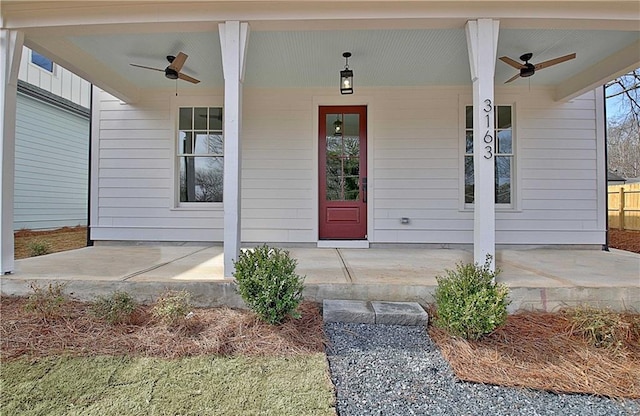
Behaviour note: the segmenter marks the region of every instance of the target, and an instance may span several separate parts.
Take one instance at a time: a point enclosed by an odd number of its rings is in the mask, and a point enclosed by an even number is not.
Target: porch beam
[[[12,273],[14,269],[14,244],[13,227],[14,193],[15,149],[16,115],[18,74],[24,40],[24,34],[19,31],[0,29],[0,125],[2,129],[2,136],[0,140],[0,186],[1,190],[0,213],[0,274]]]
[[[136,103],[140,97],[140,88],[133,83],[117,73],[90,54],[80,48],[67,39],[54,37],[52,38],[30,39],[25,40],[25,46],[44,54],[58,64],[88,81],[92,84],[105,91],[126,103]],[[74,65],[73,62],[79,62],[81,65]]]
[[[495,109],[494,90],[494,80],[499,28],[499,22],[491,19],[479,19],[475,21],[468,21],[465,27],[473,88],[473,122],[474,200],[474,263],[484,264],[487,256],[491,256],[491,269],[495,270],[495,162],[494,113]]]
[[[640,66],[640,40],[612,54],[562,83],[556,88],[555,95],[556,101],[567,102],[587,92],[598,88],[610,81],[620,76],[632,71]]]
[[[224,77],[224,183],[223,194],[224,218],[224,277],[232,277],[235,268],[233,262],[239,257],[241,241],[241,138],[242,116],[242,91],[245,68],[245,61],[249,31],[249,24],[237,21],[229,21],[219,24],[219,30]]]

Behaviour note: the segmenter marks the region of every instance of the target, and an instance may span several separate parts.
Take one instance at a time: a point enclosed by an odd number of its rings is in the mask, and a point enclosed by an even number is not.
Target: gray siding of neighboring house
[[[54,105],[19,92],[17,103],[16,131],[15,188],[14,219],[14,229],[46,229],[66,226],[87,225],[89,121],[88,114],[82,115],[77,111],[70,111],[59,105]]]

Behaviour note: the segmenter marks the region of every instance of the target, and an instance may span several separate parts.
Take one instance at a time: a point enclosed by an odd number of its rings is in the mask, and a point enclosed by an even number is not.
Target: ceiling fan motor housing
[[[179,77],[178,72],[173,69],[169,67],[165,68],[165,74],[166,78],[171,79],[178,79]]]
[[[532,64],[527,62],[526,64],[523,64],[523,66],[520,70],[520,76],[523,77],[529,77],[535,74],[535,66]]]

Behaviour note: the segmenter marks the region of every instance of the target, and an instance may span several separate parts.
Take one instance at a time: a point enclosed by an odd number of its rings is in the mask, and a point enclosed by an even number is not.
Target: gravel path
[[[331,344],[327,349],[332,381],[336,387],[338,416],[391,415],[577,415],[583,416],[598,415],[640,415],[640,401],[628,401],[620,402],[598,397],[583,395],[556,394],[524,389],[499,387],[458,381],[449,366],[428,336],[424,328],[386,325],[328,323],[324,325]]]

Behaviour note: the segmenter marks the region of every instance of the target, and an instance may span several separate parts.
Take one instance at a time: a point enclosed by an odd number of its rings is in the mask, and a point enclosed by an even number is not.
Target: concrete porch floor
[[[16,261],[16,272],[0,278],[0,285],[3,295],[25,295],[30,293],[29,282],[38,281],[41,286],[51,281],[67,282],[67,291],[80,300],[92,300],[95,296],[108,294],[115,290],[126,290],[142,302],[150,302],[165,289],[186,289],[192,292],[194,303],[201,306],[212,305],[242,306],[242,301],[235,292],[233,279],[224,279],[222,247],[190,244],[170,245],[118,245],[108,244]],[[512,303],[509,310],[528,309],[552,310],[562,306],[586,303],[618,309],[640,309],[640,255],[622,251],[579,250],[539,248],[499,250],[496,255],[497,265],[501,270],[497,280],[510,287]],[[424,305],[431,302],[437,275],[443,275],[446,269],[454,269],[457,262],[472,262],[472,252],[455,249],[382,248],[359,249],[286,248],[298,262],[297,273],[305,277],[305,298],[320,302],[326,299],[340,299],[414,301]]]

